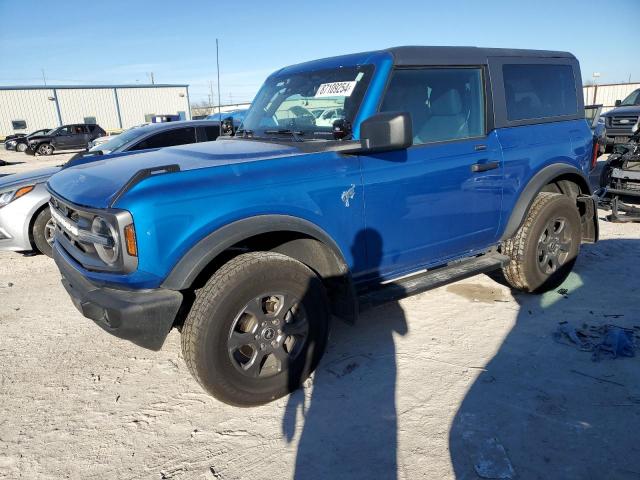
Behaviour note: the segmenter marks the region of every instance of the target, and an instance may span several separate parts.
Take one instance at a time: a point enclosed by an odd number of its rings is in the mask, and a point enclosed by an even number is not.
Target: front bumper
[[[11,151],[15,151],[16,149],[16,143],[10,142],[5,142],[4,144],[5,150]]]
[[[142,290],[126,290],[97,285],[87,280],[73,265],[73,261],[56,242],[53,249],[54,259],[62,275],[62,282],[77,309],[86,317],[92,320],[110,334],[130,341],[142,347],[153,350],[160,350],[173,324],[183,300],[181,292],[161,288]]]

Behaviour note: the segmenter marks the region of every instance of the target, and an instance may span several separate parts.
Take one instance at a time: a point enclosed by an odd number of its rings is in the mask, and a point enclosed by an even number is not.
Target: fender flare
[[[528,183],[519,196],[512,211],[508,221],[500,239],[502,241],[512,237],[521,225],[526,217],[536,195],[548,184],[557,178],[565,175],[578,176],[581,180],[579,186],[583,194],[590,196],[592,192],[589,181],[583,172],[574,166],[566,164],[552,164],[539,171]],[[597,225],[597,210],[593,213],[594,221]]]
[[[215,258],[230,247],[251,237],[262,234],[280,232],[292,232],[302,234],[314,238],[330,249],[339,262],[339,274],[344,275],[349,275],[349,269],[340,248],[326,232],[316,225],[302,218],[285,215],[274,215],[270,214],[250,217],[230,223],[212,232],[198,242],[180,259],[163,282],[161,287],[173,290],[184,290],[190,288],[197,277]]]

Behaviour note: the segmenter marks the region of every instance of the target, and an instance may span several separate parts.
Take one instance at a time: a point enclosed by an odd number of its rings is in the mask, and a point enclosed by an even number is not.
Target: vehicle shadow
[[[515,323],[497,352],[469,389],[460,405],[449,432],[451,462],[457,479],[493,478],[556,479],[640,479],[640,445],[637,440],[640,427],[640,393],[639,358],[602,359],[599,363],[592,361],[592,353],[553,340],[559,322],[567,322],[577,328],[614,324],[640,332],[639,286],[631,271],[637,274],[640,263],[640,239],[614,239],[583,246],[573,273],[557,290],[540,295],[514,294],[519,310]]]
[[[294,478],[307,480],[336,478],[345,479],[397,479],[397,422],[395,396],[396,378],[396,360],[394,334],[407,334],[407,324],[403,310],[396,301],[362,313],[357,328],[340,321],[334,322],[327,351],[313,378],[313,384],[289,396],[282,422],[283,434],[289,443],[299,435]],[[374,230],[363,230],[357,235],[352,248],[355,253],[368,249],[368,259],[378,266],[382,255],[382,238]],[[364,258],[361,252],[353,258]],[[356,265],[354,271],[365,270]]]

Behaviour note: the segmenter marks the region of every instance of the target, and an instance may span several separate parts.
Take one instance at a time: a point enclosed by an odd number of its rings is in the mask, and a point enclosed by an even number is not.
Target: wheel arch
[[[306,265],[320,276],[327,290],[333,314],[353,323],[357,316],[357,298],[349,268],[340,249],[333,239],[322,229],[313,223],[301,218],[283,215],[261,215],[236,221],[220,228],[203,238],[184,255],[173,268],[161,286],[173,290],[190,291],[201,287],[212,274],[225,263],[239,254],[249,251],[272,251],[289,256]]]
[[[597,207],[595,201],[592,197],[591,187],[587,178],[582,171],[573,166],[565,164],[554,164],[544,168],[531,179],[521,193],[512,211],[501,238],[501,242],[512,237],[524,221],[537,194],[543,191],[561,193],[576,199],[576,203],[581,215],[582,231],[582,238],[584,242],[592,243],[598,240],[599,231],[597,213]]]

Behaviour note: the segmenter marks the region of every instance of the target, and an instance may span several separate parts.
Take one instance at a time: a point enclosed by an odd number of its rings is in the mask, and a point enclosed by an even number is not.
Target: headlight
[[[12,146],[16,144],[16,141],[15,140],[11,140],[6,143],[11,146]]]
[[[35,186],[33,185],[29,185],[13,190],[9,190],[0,192],[0,208],[4,207],[11,202],[27,194],[33,190]]]
[[[119,253],[119,242],[118,235],[115,229],[105,220],[102,217],[96,216],[92,222],[91,231],[94,234],[98,235],[107,241],[103,242],[93,244],[100,259],[110,266],[117,264]]]

